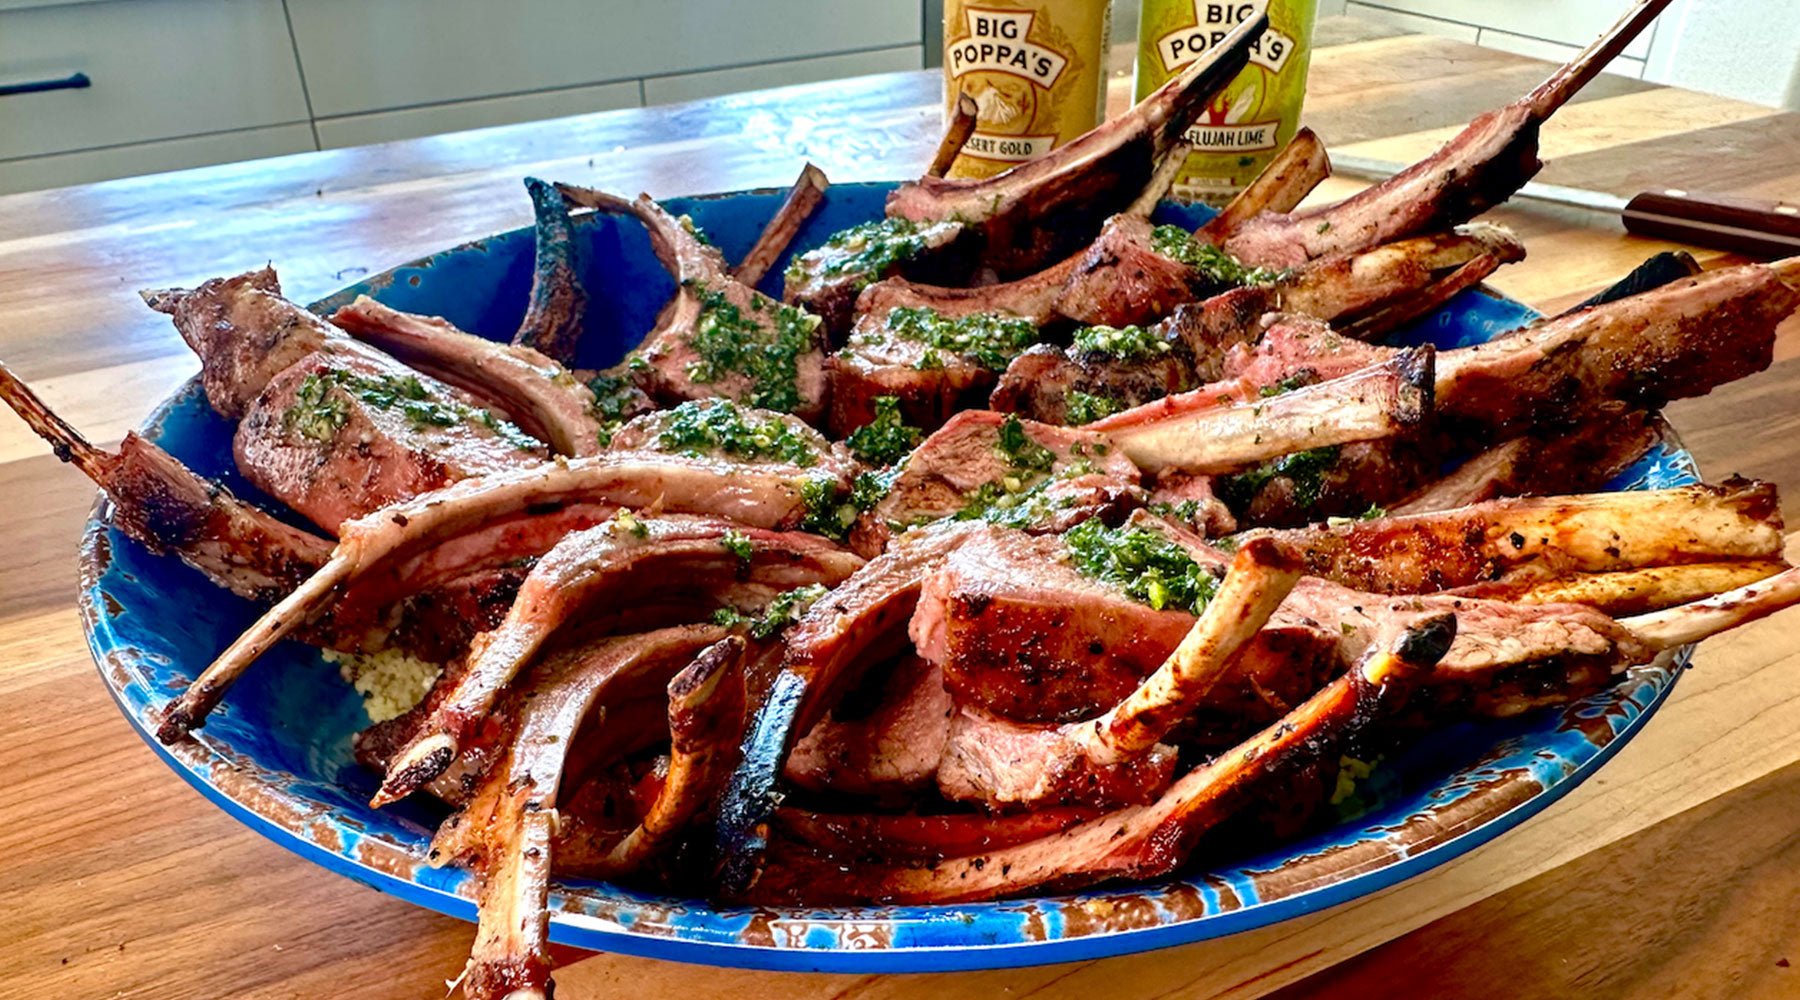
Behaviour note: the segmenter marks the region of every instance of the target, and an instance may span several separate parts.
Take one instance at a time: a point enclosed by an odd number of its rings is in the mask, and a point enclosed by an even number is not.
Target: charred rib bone
[[[574,367],[585,320],[587,297],[581,278],[582,254],[565,199],[555,185],[529,176],[524,182],[534,208],[534,274],[526,313],[512,340],[516,346],[537,351],[563,365]]]

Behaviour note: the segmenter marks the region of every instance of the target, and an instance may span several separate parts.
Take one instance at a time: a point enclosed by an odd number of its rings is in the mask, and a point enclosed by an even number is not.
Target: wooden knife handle
[[[1625,228],[1634,233],[1730,251],[1761,259],[1775,259],[1800,255],[1800,203],[1762,200],[1696,193],[1675,189],[1660,189],[1640,193],[1628,202],[1622,214]]]

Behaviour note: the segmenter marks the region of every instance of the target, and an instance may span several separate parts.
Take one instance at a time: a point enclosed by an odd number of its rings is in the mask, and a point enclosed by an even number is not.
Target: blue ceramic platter
[[[959,906],[825,909],[735,909],[638,893],[597,882],[561,882],[553,894],[552,940],[585,948],[728,966],[847,972],[920,972],[1054,963],[1143,950],[1235,933],[1367,895],[1467,852],[1546,807],[1596,770],[1646,723],[1675,682],[1686,655],[1635,670],[1617,686],[1573,706],[1498,723],[1455,726],[1385,763],[1360,799],[1324,832],[1244,856],[1201,858],[1190,878],[1063,896]],[[288,643],[264,658],[236,687],[193,742],[168,749],[151,738],[150,711],[178,691],[255,618],[258,609],[214,586],[174,558],[154,556],[110,527],[102,500],[82,542],[82,608],[98,669],[126,717],[176,773],[237,819],[325,868],[390,894],[467,920],[475,917],[471,878],[460,869],[434,870],[421,862],[439,813],[417,802],[378,812],[366,804],[377,782],[352,761],[350,737],[368,723],[357,695],[309,647]],[[466,330],[505,340],[523,312],[532,267],[532,233],[524,228],[447,250],[349,287],[315,305],[325,312],[364,292],[400,309],[443,316]],[[582,224],[591,301],[584,364],[611,364],[642,336],[673,289],[636,222],[602,218]],[[203,475],[218,477],[242,495],[264,500],[232,467],[229,425],[209,410],[196,382],[190,383],[157,409],[145,433]],[[1399,336],[1449,348],[1480,342],[1534,318],[1529,308],[1477,289]],[[669,201],[671,211],[690,214],[734,261],[747,251],[784,193],[765,191]],[[795,244],[814,247],[835,231],[879,216],[889,185],[834,186]],[[1692,459],[1669,439],[1613,484],[1615,489],[1660,488],[1696,481]],[[1165,205],[1162,218],[1195,226],[1206,211]],[[775,293],[784,259],[767,283]]]

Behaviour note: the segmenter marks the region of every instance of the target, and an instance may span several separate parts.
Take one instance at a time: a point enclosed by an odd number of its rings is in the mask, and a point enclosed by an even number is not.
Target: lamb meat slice
[[[1503,265],[1520,261],[1526,256],[1525,246],[1510,231],[1498,226],[1476,223],[1387,243],[1361,251],[1322,258],[1298,269],[1279,288],[1280,310],[1329,320],[1344,334],[1367,340],[1376,338],[1432,312],[1457,293],[1476,284]]]
[[[588,633],[628,621],[639,606],[667,601],[685,602],[700,616],[732,600],[743,584],[785,590],[816,583],[835,585],[863,564],[861,559],[814,535],[745,529],[715,518],[639,518],[627,515],[566,537],[540,559],[528,575],[506,620],[498,628],[477,637],[469,652],[469,670],[413,742],[392,761],[374,805],[397,801],[443,772],[457,756],[460,743],[479,726],[507,685],[551,642],[577,624]]]
[[[771,410],[793,413],[813,423],[823,416],[825,400],[824,341],[818,318],[802,309],[775,301],[733,277],[720,251],[646,195],[630,201],[596,190],[562,185],[558,188],[572,204],[599,212],[633,216],[646,227],[654,253],[677,283],[677,290],[633,355],[627,370],[649,395],[669,406],[685,400],[721,397]]]
[[[1223,354],[1221,370],[1223,378],[1243,379],[1258,387],[1294,388],[1340,377],[1389,359],[1396,353],[1396,349],[1366,343],[1338,333],[1325,321],[1307,315],[1283,314],[1270,318],[1261,338],[1251,343],[1234,343]]]
[[[797,256],[784,273],[783,300],[821,318],[825,330],[835,340],[850,329],[864,291],[886,279],[898,278],[903,268],[909,277],[920,282],[953,282],[966,280],[975,265],[979,236],[957,221],[917,223],[905,219],[889,218],[861,224],[833,235],[822,245]]]
[[[1165,323],[1149,330],[1093,328],[1077,332],[1077,341],[1067,349],[1049,344],[1037,345],[1012,360],[989,396],[988,407],[1001,412],[1012,412],[1042,423],[1079,426],[1197,386],[1196,367],[1186,340]],[[1096,344],[1121,334],[1132,342],[1133,350],[1106,350]]]
[[[706,458],[790,473],[798,469],[831,478],[847,491],[864,468],[850,451],[793,415],[741,405],[725,399],[691,400],[671,409],[656,411],[633,418],[614,433],[608,449],[616,451],[672,454],[698,458]]]
[[[888,670],[878,670],[794,744],[782,772],[787,783],[809,792],[862,797],[879,801],[904,801],[931,784],[945,748],[954,709],[940,669],[910,654],[895,661]]]
[[[1167,875],[1186,862],[1201,836],[1249,804],[1260,790],[1318,761],[1333,758],[1348,746],[1347,741],[1395,712],[1449,644],[1458,623],[1453,615],[1422,616],[1409,630],[1374,647],[1369,656],[1266,729],[1180,778],[1154,803],[1124,807],[1040,839],[930,864],[844,864],[836,858],[797,856],[770,870],[748,900],[758,903],[950,903],[1072,889],[1113,880],[1147,879]]]
[[[1668,5],[1668,0],[1636,0],[1626,14],[1611,28],[1538,87],[1512,104],[1479,116],[1440,149],[1387,180],[1335,204],[1284,214],[1266,213],[1240,226],[1222,244],[1232,256],[1248,264],[1280,268],[1294,267],[1329,254],[1354,251],[1465,222],[1512,195],[1542,167],[1537,155],[1539,127],[1600,71]]]
[[[1455,508],[1504,496],[1545,495],[1593,491],[1609,484],[1661,440],[1662,434],[1654,413],[1620,404],[1606,404],[1568,430],[1558,427],[1534,428],[1526,435],[1503,442],[1474,455],[1450,473],[1385,508],[1393,515],[1416,514]]]
[[[1188,236],[1180,227],[1156,226],[1147,218],[1120,215],[1107,220],[1095,242],[1084,251],[1056,303],[1059,313],[1085,325],[1123,326],[1151,322],[1172,312],[1178,306],[1203,299],[1244,282],[1245,277],[1229,267],[1202,268],[1169,253],[1162,239],[1171,233]],[[1255,276],[1257,284],[1273,283],[1278,277],[1272,273]]]
[[[1043,804],[1112,806],[1152,802],[1174,777],[1176,750],[1163,742],[1178,724],[1208,700],[1214,688],[1229,679],[1235,656],[1259,632],[1301,577],[1300,555],[1272,539],[1255,538],[1240,546],[1218,590],[1171,656],[1122,701],[1097,718],[1055,726],[1031,726],[993,717],[975,708],[963,707],[956,720],[937,777],[939,790],[949,799],[981,801],[993,809],[1035,808]]]
[[[310,354],[275,375],[246,411],[234,435],[234,451],[240,471],[254,484],[327,531],[335,531],[345,521],[467,478],[542,465],[546,449],[514,426],[493,416],[441,381],[419,374],[374,350],[352,342],[343,349]]]
[[[940,665],[957,704],[1018,723],[1059,724],[1094,718],[1120,703],[1169,658],[1196,622],[1192,611],[1140,602],[1115,585],[1089,578],[1077,569],[1065,538],[1029,535],[1003,528],[983,527],[973,534],[922,587],[910,629],[920,656]],[[1240,652],[1231,682],[1213,687],[1207,709],[1257,725],[1267,717],[1269,704],[1295,705],[1342,666],[1336,620],[1326,625],[1281,613]],[[1185,562],[1191,577],[1209,580],[1230,561],[1222,554],[1200,567],[1162,538],[1159,520],[1134,515],[1135,530],[1113,529],[1098,533],[1098,549],[1120,540],[1130,547],[1159,550],[1165,563]]]
[[[128,431],[117,452],[110,453],[94,445],[58,415],[4,364],[0,364],[0,400],[4,400],[65,461],[74,465],[104,491],[111,503],[111,522],[125,534],[155,553],[173,553],[228,591],[257,602],[272,601],[300,584],[328,560],[332,542],[280,520],[235,496],[225,486],[199,476],[161,448]]]
[[[968,410],[958,414],[916,448],[895,470],[887,494],[860,518],[852,537],[852,546],[863,553],[881,552],[896,531],[942,519],[999,519],[1044,527],[1131,503],[1130,492],[1139,483],[1138,469],[1105,436],[1075,429],[1055,427],[983,410]]]
[[[1206,54],[1125,113],[1053,152],[984,180],[950,180],[928,177],[902,185],[888,196],[886,215],[920,224],[955,220],[981,233],[982,262],[1005,278],[1030,273],[1062,258],[1091,238],[1101,220],[1124,209],[1151,180],[1158,163],[1178,147],[1185,132],[1215,93],[1239,72],[1266,26],[1265,16],[1245,20],[1209,49]]]
[[[717,684],[718,663],[741,652],[742,640],[726,638],[724,629],[714,626],[689,626],[601,641],[545,661],[528,686],[516,693],[505,710],[516,719],[510,744],[461,811],[447,820],[432,842],[431,861],[439,865],[462,859],[473,860],[482,873],[479,926],[469,962],[461,979],[465,995],[484,1000],[550,994],[551,959],[548,954],[548,889],[558,817],[557,802],[568,756],[584,720],[597,713],[604,719],[603,701],[612,689],[660,678],[665,682],[692,659],[694,666],[713,666],[708,675]]]
[[[1483,344],[1444,353],[1439,366],[1437,391],[1440,417],[1481,440],[1492,440],[1531,425],[1547,423],[1600,402],[1619,401],[1652,409],[1665,401],[1704,394],[1717,386],[1764,369],[1771,363],[1776,326],[1800,305],[1800,295],[1767,266],[1749,265],[1717,270],[1678,280],[1644,293],[1531,326]]]
[[[1042,340],[1062,267],[1024,281],[978,289],[940,289],[894,280],[874,284],[859,297],[856,319],[843,348],[827,360],[831,400],[829,425],[835,435],[844,436],[876,419],[876,400],[888,396],[897,398],[906,422],[929,431],[935,429],[957,411],[979,405],[995,384],[996,374],[1023,350]]]
[[[1308,449],[1212,478],[1212,487],[1242,527],[1295,527],[1331,518],[1362,518],[1381,513],[1383,505],[1422,487],[1441,471],[1444,446],[1438,436],[1414,431],[1387,439]]]
[[[1433,351],[1429,346],[1404,350],[1387,361],[1332,380],[1269,396],[1242,381],[1217,384],[1143,405],[1090,424],[1087,429],[1108,434],[1123,453],[1148,473],[1166,469],[1207,473],[1222,472],[1306,450],[1397,436],[1423,424],[1432,414]]]
[[[179,333],[202,362],[201,378],[209,403],[222,417],[241,419],[274,377],[343,336],[320,318],[282,297],[278,276],[271,266],[232,277],[212,279],[193,289],[160,289],[140,293],[152,309],[170,315]]]
[[[566,200],[554,184],[530,176],[523,180],[534,209],[534,257],[533,280],[526,311],[511,341],[516,347],[544,356],[563,366],[574,367],[583,333],[588,299],[581,279],[582,265],[581,241],[576,235]]]
[[[528,435],[547,444],[554,453],[569,456],[590,455],[600,450],[602,433],[594,392],[554,359],[528,346],[499,344],[460,330],[444,319],[402,312],[360,295],[352,303],[333,312],[331,323],[415,370],[470,394],[480,405],[518,425]]]
[[[1777,558],[1783,546],[1782,521],[1773,485],[1747,480],[1731,480],[1719,486],[1699,485],[1660,490],[1493,500],[1453,510],[1271,531],[1255,530],[1240,538],[1272,537],[1303,551],[1307,572],[1361,591],[1393,594],[1430,593],[1497,579],[1527,568],[1555,578],[1577,573],[1613,572],[1692,562]]]
[[[233,682],[272,645],[325,614],[341,591],[421,553],[491,525],[526,515],[549,515],[580,505],[601,503],[634,508],[658,505],[662,511],[712,515],[763,529],[798,526],[808,515],[805,494],[811,480],[801,474],[740,467],[731,463],[680,456],[623,452],[555,462],[463,482],[399,503],[343,525],[337,545],[327,563],[261,617],[164,710],[157,736],[166,742],[177,740],[202,722]]]
[[[744,746],[743,761],[727,787],[721,806],[717,840],[721,885],[743,887],[755,880],[767,842],[769,816],[780,797],[777,784],[790,749],[798,737],[812,730],[860,679],[862,668],[900,653],[906,644],[906,625],[918,603],[920,586],[975,529],[971,524],[949,523],[909,531],[820,600],[811,605],[784,637],[788,656],[759,705]]]
[[[1229,508],[1215,493],[1213,476],[1168,473],[1158,476],[1151,490],[1146,507],[1164,518],[1181,524],[1205,538],[1217,538],[1233,533],[1238,527],[1236,520]]]

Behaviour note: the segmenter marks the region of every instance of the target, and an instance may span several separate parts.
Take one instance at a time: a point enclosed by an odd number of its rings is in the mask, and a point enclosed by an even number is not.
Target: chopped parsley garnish
[[[713,615],[713,623],[725,626],[747,625],[753,637],[761,639],[771,637],[794,622],[829,591],[822,584],[811,584],[787,591],[776,597],[760,616],[747,615],[731,607],[720,607]]]
[[[1200,614],[1216,591],[1218,582],[1212,573],[1198,564],[1180,545],[1151,530],[1133,527],[1110,528],[1097,519],[1083,522],[1063,536],[1076,570],[1086,577],[1118,587],[1131,598],[1156,610],[1177,609]]]
[[[520,450],[536,450],[541,444],[510,422],[501,420],[488,411],[455,400],[434,395],[416,375],[368,375],[334,369],[308,374],[296,389],[294,402],[283,415],[283,428],[317,442],[330,442],[348,421],[348,404],[332,390],[340,390],[374,408],[399,412],[414,428],[443,427],[472,423],[481,425]]]
[[[1140,361],[1166,354],[1172,349],[1170,343],[1159,335],[1155,329],[1130,325],[1125,327],[1095,326],[1082,328],[1074,333],[1072,341],[1074,350],[1080,354],[1096,356],[1119,361]]]
[[[1266,398],[1278,396],[1313,384],[1317,382],[1317,374],[1310,369],[1303,369],[1272,384],[1261,387],[1258,391],[1260,396]]]
[[[1340,449],[1334,445],[1289,454],[1262,463],[1244,472],[1215,479],[1215,490],[1220,498],[1239,510],[1250,503],[1276,477],[1285,477],[1293,483],[1295,500],[1302,507],[1310,506],[1318,500],[1323,488],[1325,476],[1337,459]]]
[[[752,541],[745,535],[733,529],[726,532],[721,538],[721,546],[728,552],[736,556],[743,565],[747,566],[751,561],[754,550]]]
[[[1281,280],[1286,273],[1262,268],[1248,268],[1215,245],[1195,239],[1192,234],[1178,226],[1160,224],[1152,230],[1152,246],[1156,253],[1185,264],[1202,274],[1208,283],[1222,288],[1249,285],[1265,285]]]
[[[669,411],[655,442],[660,450],[695,456],[703,456],[721,453],[750,460],[773,459],[804,468],[816,465],[819,459],[816,447],[786,421],[772,416],[762,417],[746,412],[730,400],[689,400]]]
[[[613,518],[611,523],[617,526],[617,530],[623,530],[640,539],[648,537],[649,527],[629,509],[621,509]]]
[[[1123,401],[1111,396],[1088,393],[1071,389],[1065,394],[1066,422],[1073,427],[1093,422],[1123,411],[1127,407]]]
[[[601,373],[588,381],[587,385],[594,396],[591,412],[600,424],[600,442],[602,446],[608,444],[617,430],[631,415],[636,408],[641,394],[630,380],[618,375]]]
[[[1056,460],[1056,453],[1032,440],[1025,432],[1021,420],[1015,415],[1009,414],[1000,425],[995,449],[1014,470],[1044,472],[1052,468]]]
[[[827,278],[855,275],[855,286],[860,289],[884,275],[893,265],[918,255],[927,243],[916,222],[901,218],[886,218],[861,224],[833,235],[823,246],[797,258],[789,265],[784,277],[790,284],[804,281],[815,265],[819,276]]]
[[[691,235],[700,243],[707,246],[714,246],[713,240],[696,224],[690,215],[684,213],[676,218],[678,222],[684,231]]]
[[[894,464],[911,452],[922,441],[923,431],[905,423],[900,411],[898,398],[893,396],[878,396],[874,401],[874,419],[851,434],[845,442],[851,451],[868,464],[882,466]]]
[[[803,530],[841,541],[846,537],[858,514],[857,508],[846,495],[835,478],[819,476],[803,480],[799,491],[806,511],[799,526]]]
[[[850,499],[851,505],[861,512],[869,511],[887,496],[900,471],[897,467],[886,471],[860,473],[854,480]]]
[[[752,385],[745,401],[752,405],[781,412],[792,412],[801,405],[798,387],[798,358],[813,347],[820,319],[792,305],[767,303],[756,297],[758,319],[749,319],[719,291],[703,287],[697,290],[702,309],[689,344],[700,357],[688,366],[686,375],[698,384],[709,384],[735,374],[747,377]]]
[[[931,349],[957,354],[988,370],[1001,371],[1021,352],[1039,341],[1041,332],[1030,319],[996,313],[981,313],[951,317],[925,307],[897,307],[888,314],[883,332],[862,335],[862,343],[879,342],[886,336],[925,345]],[[915,366],[923,369],[942,366],[942,360],[929,349]]]
[[[1147,504],[1146,508],[1152,513],[1175,520],[1192,523],[1199,515],[1200,511],[1199,501],[1190,499],[1174,503],[1164,502],[1154,502]]]

